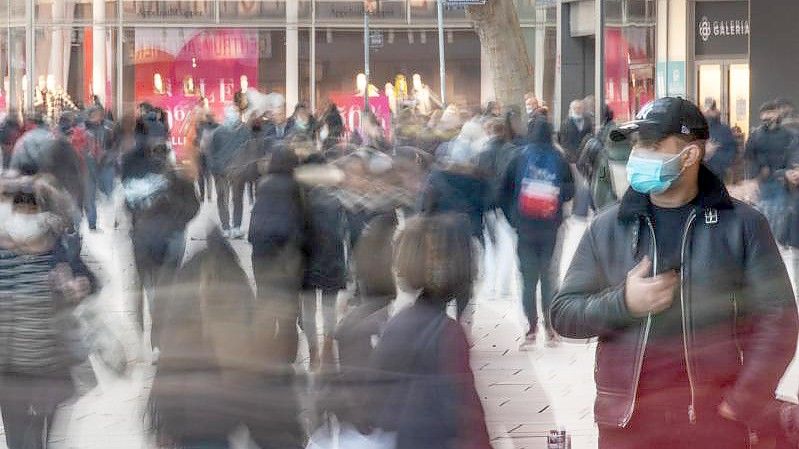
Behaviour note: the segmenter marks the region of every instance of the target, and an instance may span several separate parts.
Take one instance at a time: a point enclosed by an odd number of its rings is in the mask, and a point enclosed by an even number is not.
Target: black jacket
[[[782,183],[790,154],[796,147],[796,137],[787,127],[779,126],[773,129],[762,126],[752,132],[746,144],[744,156],[746,165],[746,174],[748,178],[757,178],[761,183],[760,197],[771,198],[785,193]]]
[[[346,212],[338,199],[329,190],[318,187],[305,189],[304,215],[307,228],[304,244],[304,250],[306,258],[305,273],[303,287],[308,290],[317,288],[326,291],[337,291],[346,288],[346,280],[347,268],[344,243],[346,239]]]
[[[578,129],[575,120],[570,117],[564,120],[558,133],[558,141],[565,152],[568,163],[576,163],[579,157],[579,149],[584,138],[593,133],[593,123],[589,117],[585,116],[582,130]]]
[[[485,180],[474,174],[449,170],[434,170],[430,175],[419,200],[418,210],[424,213],[454,213],[463,215],[469,220],[471,236],[482,239],[483,225],[483,215],[486,208],[487,190],[487,184]]]
[[[718,117],[708,119],[710,138],[717,147],[713,155],[705,164],[716,176],[723,180],[726,176],[727,172],[735,160],[738,150],[738,145],[730,127],[720,121]]]
[[[697,394],[722,389],[726,400],[743,421],[751,420],[774,395],[775,388],[795,352],[797,329],[796,308],[786,270],[765,218],[752,208],[729,197],[724,185],[703,166],[699,179],[700,194],[695,211],[684,232],[680,292],[683,322],[688,328],[681,330],[688,357],[688,376]],[[598,337],[595,377],[597,386],[595,413],[598,424],[626,427],[633,413],[650,320],[631,316],[625,305],[625,282],[628,273],[645,254],[657,261],[648,197],[628,189],[620,204],[610,207],[600,214],[585,233],[560,290],[553,301],[551,316],[553,327],[561,335],[572,338]]]

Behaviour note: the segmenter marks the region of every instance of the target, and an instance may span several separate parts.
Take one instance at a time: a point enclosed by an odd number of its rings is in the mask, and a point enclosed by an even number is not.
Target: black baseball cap
[[[677,97],[665,97],[653,101],[642,107],[634,120],[623,124],[609,134],[611,140],[618,142],[628,139],[633,133],[637,133],[648,140],[660,140],[671,135],[690,135],[700,140],[709,138],[708,124],[704,116],[697,106],[690,101]]]

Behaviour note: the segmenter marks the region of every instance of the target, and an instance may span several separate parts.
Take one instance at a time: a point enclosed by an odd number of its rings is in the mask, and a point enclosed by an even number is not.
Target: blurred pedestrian
[[[552,126],[542,116],[532,121],[528,146],[508,165],[500,195],[502,208],[511,225],[518,232],[517,251],[523,283],[522,292],[522,303],[529,327],[520,349],[531,349],[536,343],[538,324],[536,293],[539,282],[541,286],[541,303],[544,327],[549,345],[558,341],[549,321],[549,309],[555,290],[556,275],[555,252],[559,229],[563,219],[563,205],[574,197],[574,183],[571,171],[563,156],[552,144]]]
[[[2,167],[4,170],[9,168],[16,140],[21,136],[23,130],[22,125],[19,120],[19,112],[11,108],[7,113],[0,127],[0,149],[2,152]]]
[[[25,177],[5,174],[0,180],[0,298],[0,337],[4,343],[0,349],[0,405],[8,449],[44,449],[48,444],[49,433],[57,407],[75,393],[70,368],[86,361],[85,349],[68,337],[74,331],[76,322],[70,319],[77,304],[97,288],[94,277],[80,258],[73,218],[76,207],[69,196],[52,183],[47,176]]]
[[[150,397],[149,409],[159,446],[186,449],[225,449],[230,447],[228,438],[242,426],[246,426],[249,436],[259,447],[297,449],[304,447],[304,437],[299,420],[299,408],[291,377],[283,369],[276,369],[274,327],[269,324],[262,306],[256,303],[246,275],[235,252],[217,229],[208,233],[207,245],[183,264],[170,287],[161,290],[157,307],[165,325],[159,328],[161,354]]]
[[[617,140],[632,139],[634,147],[627,166],[631,187],[619,204],[601,213],[584,235],[551,310],[554,330],[567,338],[599,338],[595,375],[597,387],[596,418],[599,428],[599,448],[750,448],[750,428],[774,396],[774,391],[796,349],[797,313],[786,271],[766,220],[750,207],[731,199],[723,183],[702,164],[705,141],[709,138],[708,125],[699,109],[685,99],[666,97],[645,106],[634,121],[620,126],[610,137]]]
[[[96,203],[98,191],[110,198],[114,185],[116,165],[116,159],[113,149],[115,148],[112,124],[105,119],[105,112],[101,107],[93,106],[88,112],[87,119],[81,127],[85,135],[84,146],[75,149],[81,154],[85,170],[84,210],[90,230],[97,230],[97,207]]]
[[[252,245],[252,263],[259,304],[267,306],[277,330],[276,350],[279,354],[278,361],[287,367],[295,361],[298,347],[298,334],[297,327],[300,310],[300,292],[305,271],[304,240],[307,234],[304,207],[304,194],[301,186],[293,176],[299,160],[291,149],[283,147],[272,154],[264,171],[264,176],[259,183],[249,229],[248,240]]]
[[[294,112],[291,117],[287,120],[286,127],[286,133],[293,135],[301,135],[310,139],[314,139],[317,124],[315,118],[305,103],[298,103],[295,108]]]
[[[721,122],[721,114],[714,99],[710,98],[705,100],[705,107],[704,114],[708,124],[710,137],[706,145],[706,153],[704,163],[718,178],[724,182],[728,181],[729,175],[729,171],[738,155],[738,146],[732,131],[730,127],[726,124]]]
[[[151,342],[154,360],[158,355],[158,316],[154,313],[157,291],[161,286],[170,284],[183,258],[185,247],[185,233],[188,223],[198,212],[199,204],[192,182],[174,167],[168,160],[168,149],[164,143],[151,148],[138,148],[124,157],[121,169],[121,180],[131,224],[130,235],[133,246],[134,261],[139,280],[141,296],[136,305],[136,318],[140,329],[144,332],[144,304],[146,300],[152,323]]]
[[[462,448],[490,448],[483,409],[475,387],[469,360],[469,343],[460,324],[446,315],[446,304],[463,295],[470,296],[475,272],[469,234],[462,230],[466,225],[461,217],[446,215],[414,217],[407,221],[397,244],[395,267],[402,289],[420,294],[414,304],[400,312],[390,320],[372,356],[370,368],[386,391],[373,395],[372,419],[376,428],[396,433],[396,449],[457,447]]]
[[[565,153],[568,164],[575,164],[579,156],[579,151],[581,144],[585,138],[593,133],[593,121],[589,118],[585,112],[582,100],[574,100],[570,103],[569,110],[569,115],[563,122],[558,133],[558,142]]]
[[[224,235],[233,238],[241,238],[245,235],[242,230],[244,183],[233,181],[229,175],[229,170],[234,159],[252,137],[252,129],[242,122],[238,111],[232,106],[228,106],[225,110],[225,117],[223,123],[214,132],[208,148],[208,161],[209,171],[213,175],[216,191],[218,212]],[[230,214],[231,210],[230,203],[232,199],[232,222]]]
[[[781,124],[782,119],[781,106],[780,102],[773,101],[765,104],[760,108],[761,125],[752,132],[746,144],[744,156],[747,168],[746,172],[747,178],[756,181],[758,190],[757,207],[766,217],[773,233],[778,241],[783,241],[788,230],[785,211],[788,204],[788,198],[785,180],[786,169],[790,169],[788,162],[793,152],[798,151],[796,136]]]

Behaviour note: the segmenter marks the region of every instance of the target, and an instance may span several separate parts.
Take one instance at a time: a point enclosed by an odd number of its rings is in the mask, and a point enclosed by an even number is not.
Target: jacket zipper
[[[686,226],[683,233],[683,238],[681,247],[680,282],[680,298],[682,317],[683,337],[686,371],[689,383],[690,395],[690,402],[688,408],[688,416],[691,424],[696,424],[695,395],[694,381],[689,348],[689,332],[690,334],[684,290],[685,282],[685,252],[689,232],[696,218],[696,214],[693,210],[690,215]]]
[[[632,390],[632,398],[631,403],[626,414],[622,420],[621,425],[622,428],[628,425],[634,412],[637,398],[637,393],[642,369],[643,361],[645,353],[652,322],[652,315],[650,312],[647,316],[642,337],[641,348],[636,363],[636,370],[635,379]],[[646,217],[645,221],[650,232],[652,240],[653,256],[653,273],[657,273],[658,265],[658,254],[656,236],[650,217]]]
[[[738,338],[737,320],[738,316],[738,308],[737,299],[734,293],[731,300],[732,303],[734,316],[733,317],[733,335],[734,341],[738,355],[739,363],[742,367],[744,362],[744,355],[742,347]]]

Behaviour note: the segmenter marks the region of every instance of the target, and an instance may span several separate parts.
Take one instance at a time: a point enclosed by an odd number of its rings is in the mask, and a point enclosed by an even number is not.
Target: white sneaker
[[[232,231],[228,229],[223,229],[222,232],[223,237],[227,238],[231,238],[232,236]]]
[[[243,238],[245,234],[241,227],[236,227],[238,228],[234,228],[231,232],[231,238],[236,239],[241,239]]]

